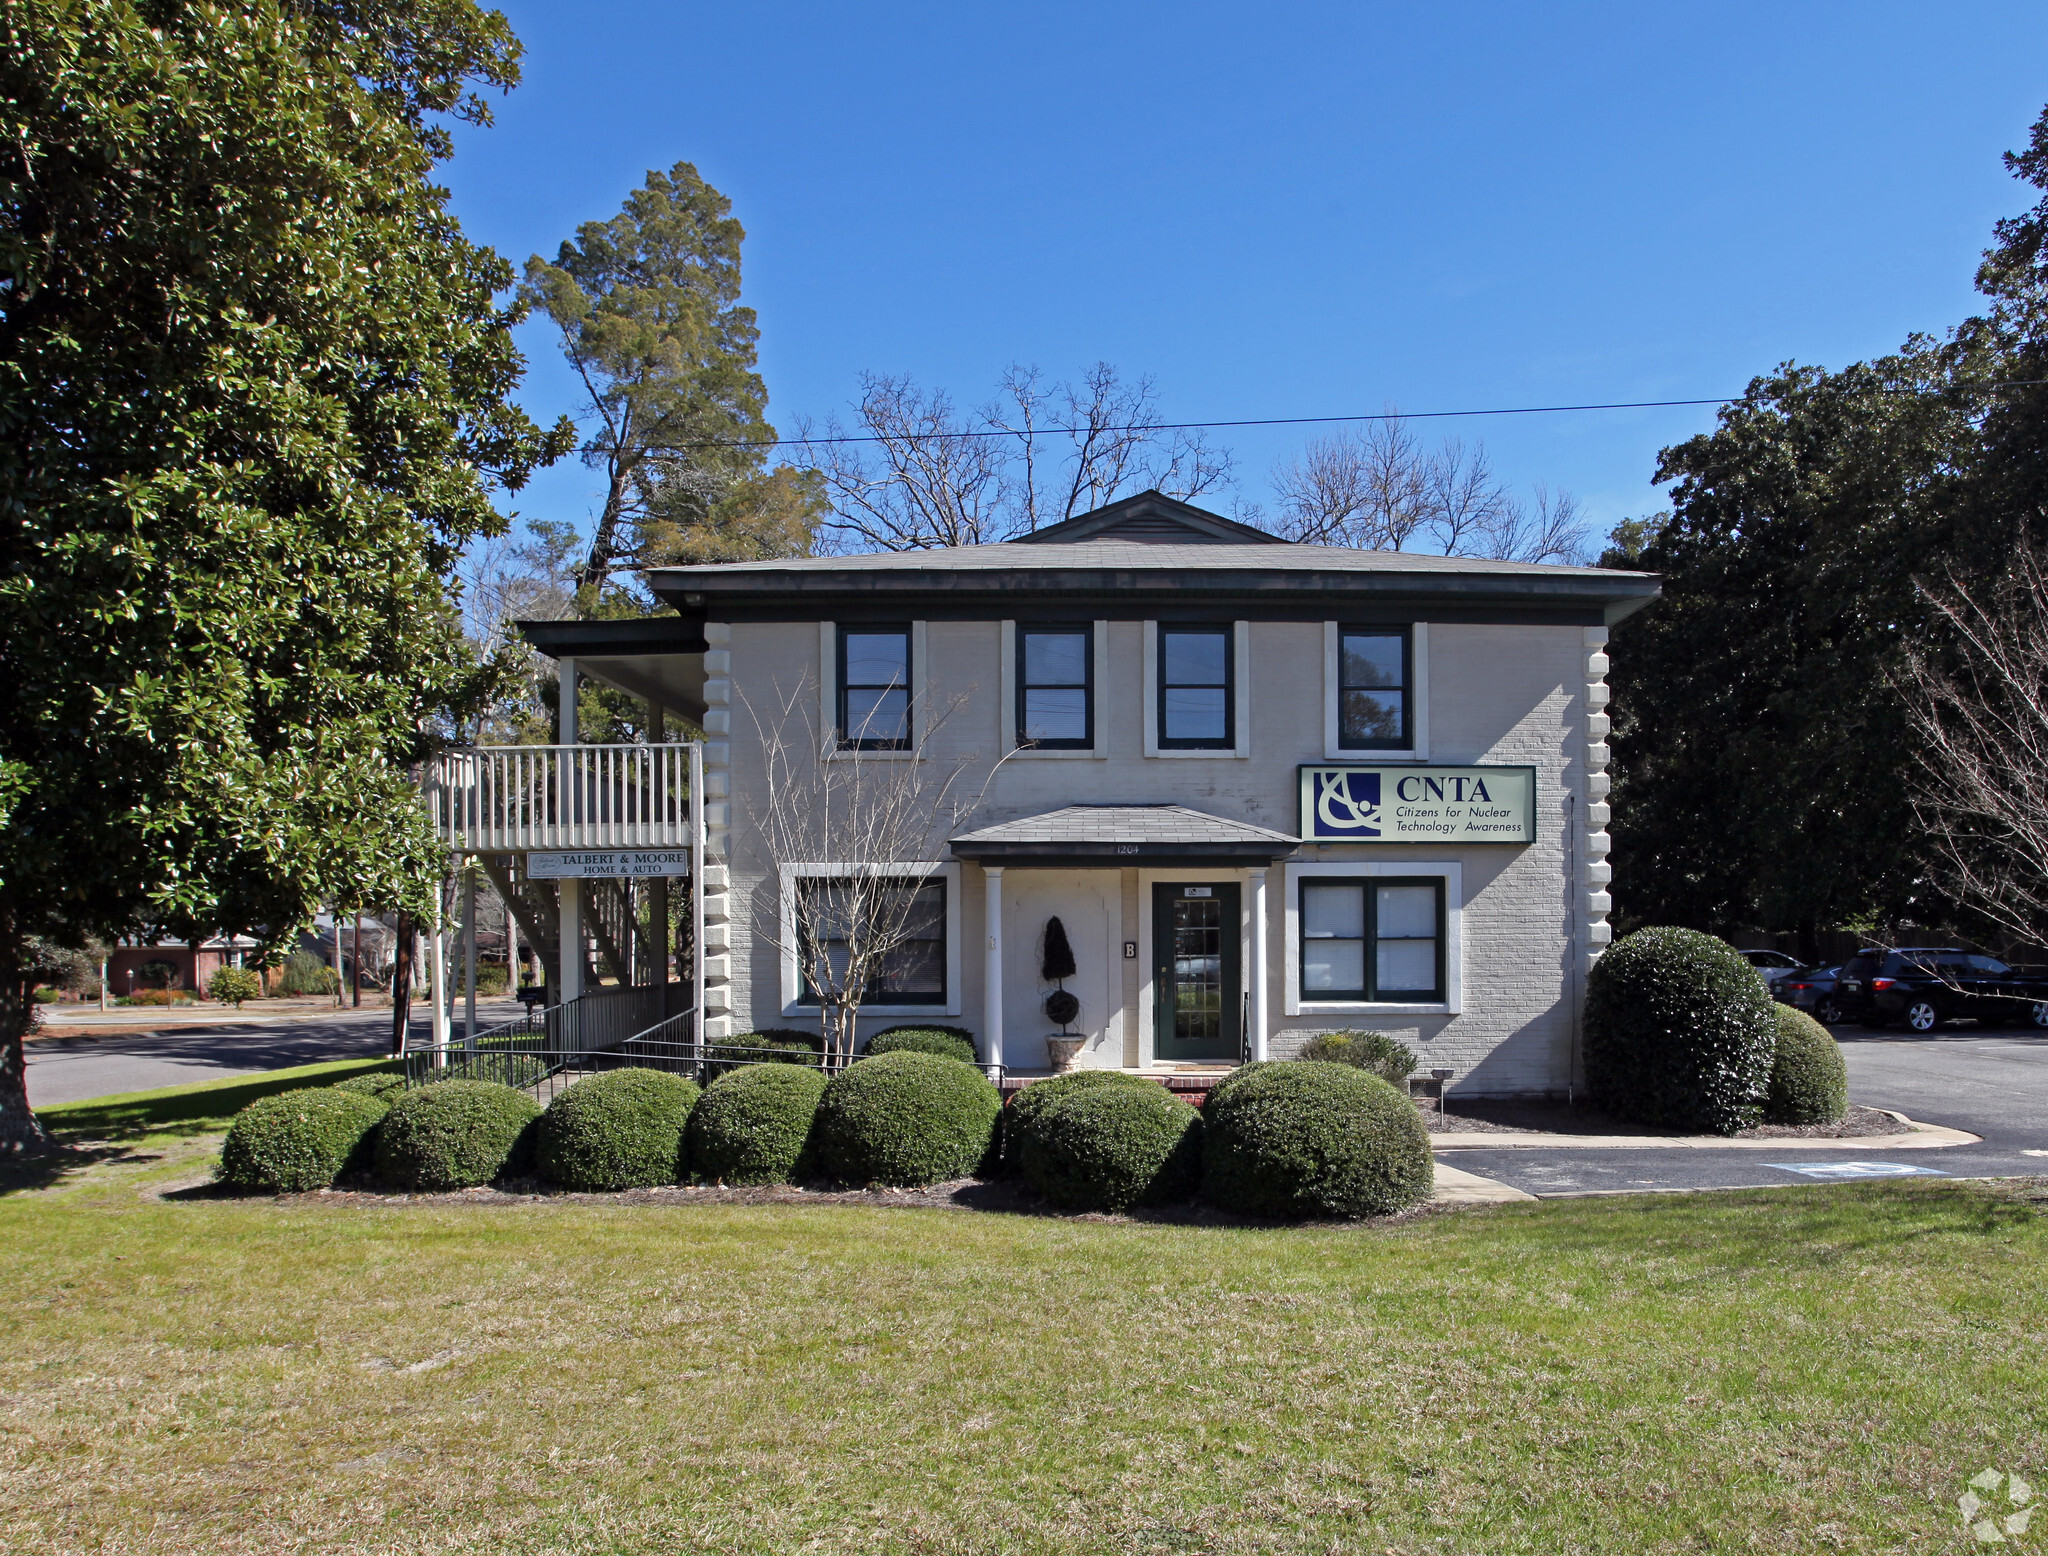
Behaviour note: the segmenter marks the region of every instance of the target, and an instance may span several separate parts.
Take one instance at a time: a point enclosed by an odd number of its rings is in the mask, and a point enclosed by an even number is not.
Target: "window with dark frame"
[[[1412,673],[1412,634],[1409,628],[1347,627],[1339,631],[1338,707],[1339,747],[1346,750],[1409,749],[1413,743],[1410,705]]]
[[[939,877],[923,880],[907,880],[881,888],[896,899],[873,916],[891,923],[900,911],[906,933],[901,943],[884,958],[878,975],[861,996],[864,1005],[943,1005],[947,1004],[946,879]],[[844,978],[849,962],[848,942],[853,930],[849,882],[827,878],[803,878],[796,885],[807,906],[798,916],[800,1004],[816,1006],[821,1003],[809,974],[819,939],[836,981]]]
[[[1233,749],[1235,742],[1234,717],[1234,634],[1231,626],[1162,626],[1158,627],[1158,746],[1162,749]]]
[[[1445,929],[1444,883],[1441,877],[1304,878],[1300,895],[1300,997],[1304,1002],[1435,1003],[1445,999],[1444,955]]]
[[[1093,627],[1089,624],[1047,625],[1018,625],[1016,657],[1017,677],[1016,731],[1019,744],[1039,749],[1088,749],[1094,745]]]
[[[839,634],[838,726],[841,747],[864,750],[907,749],[910,745],[910,628],[906,626],[841,626]]]

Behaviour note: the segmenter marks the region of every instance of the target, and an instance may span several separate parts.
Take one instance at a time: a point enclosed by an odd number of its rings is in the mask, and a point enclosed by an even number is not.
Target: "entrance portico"
[[[1016,1072],[1048,1068],[1044,1039],[1055,1030],[1040,1008],[1052,986],[1038,977],[1045,922],[1059,916],[1076,951],[1077,972],[1066,984],[1082,1003],[1074,1030],[1087,1039],[1077,1062],[1081,1067],[1147,1069],[1186,1064],[1229,1066],[1245,1056],[1264,1058],[1270,1017],[1265,878],[1273,861],[1296,850],[1297,837],[1174,804],[1079,804],[987,827],[951,838],[953,855],[984,870],[986,935],[983,1026],[990,1060]]]

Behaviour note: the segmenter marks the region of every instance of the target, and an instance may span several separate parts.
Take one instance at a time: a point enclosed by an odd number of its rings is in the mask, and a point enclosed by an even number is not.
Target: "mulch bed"
[[[1439,1112],[1432,1106],[1421,1110],[1430,1133],[1477,1133],[1556,1136],[1629,1135],[1673,1138],[1693,1135],[1693,1131],[1658,1128],[1614,1118],[1589,1105],[1535,1100],[1453,1101],[1454,1112]],[[1900,1134],[1905,1128],[1890,1114],[1874,1108],[1851,1105],[1840,1123],[1809,1125],[1761,1125],[1730,1137],[1737,1139],[1859,1138]]]

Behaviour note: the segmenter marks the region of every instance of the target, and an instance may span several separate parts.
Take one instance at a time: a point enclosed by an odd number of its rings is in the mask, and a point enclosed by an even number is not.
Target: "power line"
[[[1609,402],[1428,411],[1400,411],[1308,417],[1260,418],[1179,423],[1137,423],[1096,427],[1057,425],[1020,429],[1004,428],[964,429],[898,434],[837,434],[829,436],[744,440],[708,439],[673,445],[649,445],[650,452],[683,452],[704,448],[760,449],[913,441],[928,439],[1033,438],[1044,436],[1229,429],[1254,427],[1328,425],[1472,417],[1490,417],[1659,408],[1683,408],[1737,404],[1750,397],[1748,395],[1633,402]],[[2048,380],[2014,380],[1962,386],[1987,390],[2043,386]],[[1904,392],[1926,392],[1916,388],[1904,388]]]

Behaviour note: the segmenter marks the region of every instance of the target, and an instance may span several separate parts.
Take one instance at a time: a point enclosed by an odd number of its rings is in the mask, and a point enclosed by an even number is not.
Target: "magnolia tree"
[[[979,756],[940,757],[933,742],[959,705],[934,708],[912,697],[901,702],[902,744],[881,750],[843,744],[838,729],[821,726],[816,682],[806,682],[765,708],[748,707],[759,733],[765,768],[763,783],[749,791],[750,817],[782,886],[753,899],[757,938],[794,960],[808,994],[818,1002],[827,1055],[844,1062],[854,1054],[858,1011],[878,992],[916,983],[937,940],[941,907],[929,876],[948,821],[975,808],[999,762],[974,786],[969,778]]]

